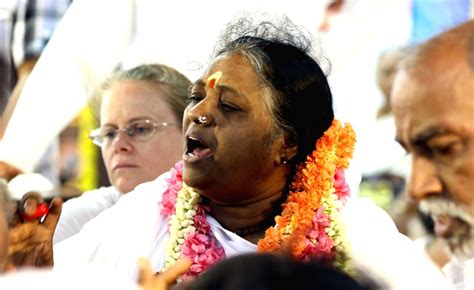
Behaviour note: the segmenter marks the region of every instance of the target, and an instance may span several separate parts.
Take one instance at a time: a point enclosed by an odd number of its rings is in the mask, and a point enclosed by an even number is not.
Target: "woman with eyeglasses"
[[[101,85],[94,93],[92,99],[100,120],[100,127],[92,131],[90,135],[92,142],[100,147],[108,176],[112,186],[99,188],[85,193],[81,196],[70,200],[64,203],[60,219],[54,235],[53,243],[57,243],[79,232],[83,225],[103,211],[115,204],[122,195],[132,190],[141,183],[153,180],[173,166],[175,162],[181,158],[183,145],[181,127],[183,112],[186,106],[186,102],[190,81],[183,75],[173,68],[158,64],[150,64],[136,67],[126,71],[120,71],[114,74]]]

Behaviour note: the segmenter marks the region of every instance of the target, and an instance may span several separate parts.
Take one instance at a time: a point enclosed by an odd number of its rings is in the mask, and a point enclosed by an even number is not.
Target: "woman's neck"
[[[227,229],[236,233],[252,242],[261,238],[268,227],[274,224],[274,217],[281,212],[281,204],[284,200],[284,191],[280,190],[272,194],[266,195],[264,198],[236,206],[231,204],[216,203],[211,201],[207,202],[211,209],[211,215],[223,226]]]

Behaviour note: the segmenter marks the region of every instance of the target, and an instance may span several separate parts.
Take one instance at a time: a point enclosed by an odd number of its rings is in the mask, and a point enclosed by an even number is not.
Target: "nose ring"
[[[207,122],[207,117],[203,116],[199,116],[197,119],[198,124],[206,125],[208,121]]]

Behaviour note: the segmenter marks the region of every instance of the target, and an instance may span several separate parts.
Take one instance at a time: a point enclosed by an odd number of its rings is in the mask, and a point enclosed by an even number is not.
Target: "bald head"
[[[422,75],[427,73],[430,74],[430,69],[442,69],[454,66],[465,66],[474,71],[474,19],[445,32],[421,44],[408,55],[401,64],[401,68],[406,70],[415,72]]]
[[[474,78],[474,20],[471,20],[434,37],[411,50],[401,62],[399,66],[399,70],[394,82],[393,88],[391,93],[392,97],[392,108],[400,102],[395,99],[399,98],[400,91],[406,91],[403,87],[407,79],[418,84],[421,90],[425,89],[430,90],[447,92],[445,101],[452,101],[453,91],[463,90],[468,93],[458,93],[455,95],[465,98],[474,98],[474,96],[469,85]],[[460,88],[462,82],[467,85]]]

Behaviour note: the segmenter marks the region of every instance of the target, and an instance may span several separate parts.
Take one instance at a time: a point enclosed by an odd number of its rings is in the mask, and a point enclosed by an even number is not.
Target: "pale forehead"
[[[110,103],[116,103],[118,102],[129,105],[128,104],[132,105],[139,102],[152,102],[155,100],[161,99],[162,94],[162,88],[158,85],[145,81],[129,80],[125,80],[116,82],[111,88],[104,92],[104,99],[103,104],[107,102]]]
[[[158,85],[143,81],[132,81],[128,80],[118,82],[108,90],[104,94],[101,107],[101,123],[112,121],[117,118],[123,119],[125,121],[128,119],[139,118],[137,117],[165,118],[172,117],[172,112],[167,102],[161,87]]]

